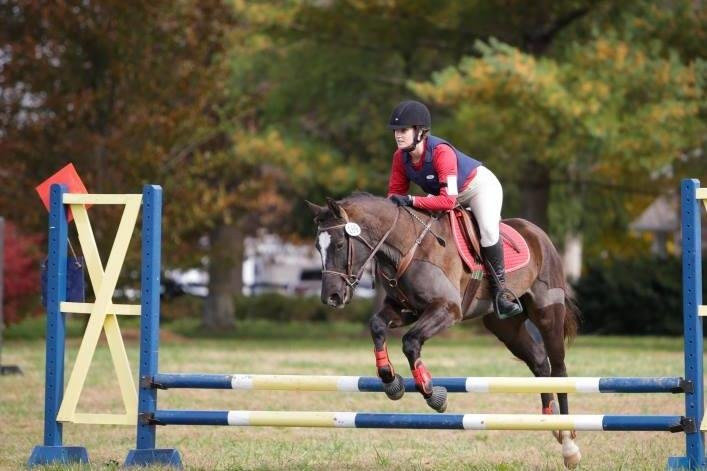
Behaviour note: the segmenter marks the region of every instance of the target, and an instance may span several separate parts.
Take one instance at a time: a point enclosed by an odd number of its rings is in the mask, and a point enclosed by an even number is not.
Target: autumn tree
[[[232,7],[220,1],[127,3],[115,1],[87,2],[53,2],[46,4],[18,0],[0,3],[2,55],[0,62],[1,112],[0,154],[4,157],[0,173],[0,203],[8,218],[28,228],[45,230],[46,214],[33,193],[34,186],[69,161],[74,162],[91,192],[113,192],[138,191],[142,183],[155,182],[164,184],[168,202],[174,188],[191,187],[185,180],[162,178],[185,166],[184,156],[223,148],[227,141],[218,112],[225,98],[223,88],[229,70],[221,55],[228,46],[229,33],[236,23]],[[166,227],[165,262],[171,263],[188,258],[189,252],[175,252],[176,241],[194,240],[200,235],[183,230],[183,226]],[[114,213],[92,221],[99,242],[112,240],[118,216]],[[177,202],[184,215],[193,213],[203,201],[193,194]]]
[[[571,41],[550,57],[538,57],[496,40],[477,43],[478,57],[471,56],[435,74],[431,81],[414,84],[413,89],[422,96],[454,112],[444,128],[464,148],[484,156],[505,181],[517,182],[518,193],[527,208],[524,215],[545,228],[550,228],[555,237],[580,254],[583,234],[596,241],[612,229],[625,228],[632,204],[616,190],[634,188],[637,192],[666,182],[656,178],[685,154],[704,145],[705,127],[700,115],[703,96],[704,64],[699,60],[686,61],[658,41],[644,42],[634,38],[628,26],[623,29],[606,29],[590,38]]]

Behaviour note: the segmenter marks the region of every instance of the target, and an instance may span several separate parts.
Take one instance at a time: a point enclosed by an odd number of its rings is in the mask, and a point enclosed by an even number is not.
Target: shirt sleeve
[[[392,195],[407,195],[410,187],[410,182],[405,171],[403,161],[402,152],[398,150],[394,153],[388,186],[388,198]]]
[[[417,208],[433,211],[446,211],[452,209],[456,204],[457,192],[457,161],[456,156],[452,148],[447,145],[442,144],[435,147],[434,151],[432,164],[437,174],[441,187],[439,195],[421,197],[416,195],[413,200],[413,206]]]

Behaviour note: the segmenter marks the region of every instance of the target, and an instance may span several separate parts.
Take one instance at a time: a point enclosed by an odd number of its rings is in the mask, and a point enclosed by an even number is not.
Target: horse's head
[[[322,281],[321,298],[322,302],[332,307],[341,308],[351,300],[355,288],[358,284],[363,273],[365,266],[375,254],[382,242],[374,247],[375,239],[364,224],[364,220],[355,220],[348,214],[341,203],[327,197],[327,206],[320,206],[307,202],[315,217],[314,221],[317,225],[316,246],[320,253],[322,261]],[[356,217],[361,219],[360,215]]]

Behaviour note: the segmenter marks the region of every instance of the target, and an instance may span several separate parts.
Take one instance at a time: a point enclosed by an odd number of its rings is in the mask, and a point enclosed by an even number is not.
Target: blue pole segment
[[[138,402],[138,415],[153,413],[156,409],[157,394],[156,390],[142,383],[142,378],[150,378],[158,372],[160,289],[161,223],[162,192],[160,186],[146,185],[143,190],[142,227],[141,306],[141,340],[139,374],[141,381]],[[155,426],[138,421],[137,430],[137,449],[155,448],[156,441]]]
[[[228,425],[228,411],[196,411],[174,410],[159,410],[155,412],[154,419],[159,423],[178,425]]]
[[[679,377],[648,377],[644,378],[634,377],[608,377],[599,379],[599,392],[604,393],[650,393],[673,392],[680,392],[683,384],[683,379]]]
[[[432,382],[434,386],[441,386],[446,388],[449,393],[462,393],[466,392],[466,378],[462,377],[449,377],[447,378],[433,378]],[[359,390],[363,392],[382,392],[383,388],[382,381],[376,377],[361,377],[359,380]],[[416,386],[413,378],[404,378],[405,391],[416,391]]]
[[[62,446],[62,423],[55,421],[63,397],[64,381],[65,327],[65,316],[60,309],[60,303],[66,299],[66,276],[68,229],[66,209],[63,204],[63,196],[66,191],[66,185],[51,185],[50,196],[49,234],[47,286],[46,353],[44,433],[44,446]]]
[[[232,389],[232,375],[218,374],[182,373],[159,373],[153,376],[153,381],[157,387],[172,388],[218,389]]]
[[[88,462],[88,455],[85,447],[63,446],[62,424],[55,419],[63,398],[64,388],[65,322],[65,316],[60,309],[60,303],[66,299],[68,223],[66,209],[63,203],[63,197],[67,186],[55,184],[50,188],[50,210],[49,214],[48,243],[46,326],[45,404],[44,417],[44,440],[43,445],[33,447],[27,466]]]
[[[138,399],[138,418],[136,448],[129,452],[124,463],[125,467],[141,466],[158,464],[181,468],[181,458],[177,449],[156,449],[156,427],[145,419],[156,411],[157,401],[157,390],[151,387],[147,379],[152,378],[158,370],[160,295],[161,243],[162,188],[156,185],[145,185],[143,189],[142,210],[142,258],[141,279],[140,362],[139,367],[140,385]]]
[[[410,414],[392,413],[388,414],[384,413],[357,413],[355,419],[355,424],[356,428],[380,428],[403,429],[463,429],[463,414]]]
[[[699,430],[704,413],[703,352],[703,321],[698,315],[698,310],[702,302],[701,245],[701,203],[697,199],[697,189],[701,186],[698,179],[684,179],[681,186],[682,230],[682,241],[684,345],[685,378],[694,384],[693,392],[685,395],[686,417],[694,421],[695,429],[686,433],[686,456],[683,460],[670,458],[669,465],[681,464],[691,468],[705,466],[704,434]]]
[[[608,415],[603,417],[602,424],[603,430],[608,431],[680,431],[682,416],[614,416]]]

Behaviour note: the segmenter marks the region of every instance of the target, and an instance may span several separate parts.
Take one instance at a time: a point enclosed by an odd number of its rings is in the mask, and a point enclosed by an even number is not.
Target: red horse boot
[[[374,350],[376,362],[377,373],[382,382],[384,391],[389,399],[398,400],[403,397],[405,390],[403,379],[400,375],[395,373],[393,366],[389,359],[387,349],[387,344],[384,344],[382,350]]]
[[[423,396],[430,407],[441,413],[445,411],[447,407],[447,392],[446,388],[439,386],[433,386],[431,375],[420,359],[416,359],[415,366],[412,372],[416,387]]]

